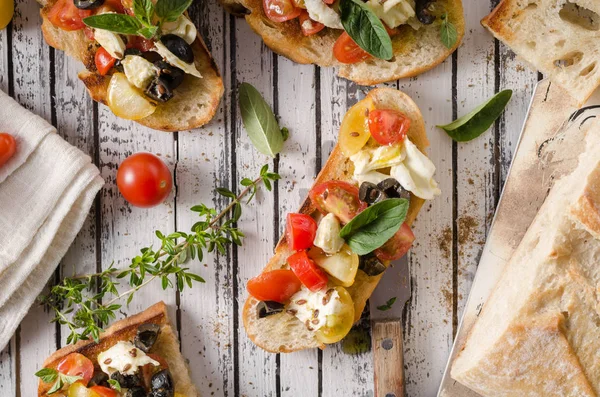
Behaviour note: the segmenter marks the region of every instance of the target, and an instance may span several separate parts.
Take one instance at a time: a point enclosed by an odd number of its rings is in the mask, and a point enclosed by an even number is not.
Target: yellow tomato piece
[[[354,155],[363,148],[371,136],[369,129],[368,120],[369,112],[375,109],[374,101],[369,98],[365,98],[350,108],[344,117],[341,126],[338,140],[342,153],[347,157]]]
[[[0,29],[4,29],[10,22],[13,16],[14,12],[14,0],[0,0]]]
[[[131,84],[123,73],[115,73],[112,77],[109,85],[107,99],[108,105],[112,112],[119,117],[130,120],[138,120],[147,117],[154,113],[156,106],[149,101],[138,88]]]
[[[100,397],[97,393],[92,390],[89,389],[81,383],[80,382],[76,382],[76,383],[71,384],[68,389],[68,397]]]
[[[344,244],[340,250],[340,251],[332,255],[327,254],[317,247],[313,246],[308,253],[309,257],[314,260],[317,265],[323,269],[330,275],[334,277],[342,286],[347,287],[353,285],[357,272],[359,264],[359,258],[357,254],[352,251],[348,245]]]
[[[351,297],[345,288],[339,286],[334,288],[338,292],[339,298],[339,302],[337,303],[341,305],[341,310],[333,314],[327,316],[327,321],[325,325],[316,331],[316,336],[319,341],[323,343],[329,344],[338,342],[344,338],[349,332],[354,322],[354,305]]]

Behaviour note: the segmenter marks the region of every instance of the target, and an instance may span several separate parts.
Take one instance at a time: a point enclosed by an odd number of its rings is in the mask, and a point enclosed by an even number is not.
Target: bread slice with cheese
[[[284,22],[274,22],[267,17],[263,8],[263,0],[221,0],[226,9],[239,15],[245,15],[245,19],[254,31],[262,37],[266,45],[277,53],[301,64],[314,64],[324,67],[339,66],[339,75],[362,85],[372,85],[408,77],[412,77],[431,69],[446,59],[459,45],[464,34],[465,25],[461,0],[439,0],[432,2],[436,12],[448,14],[448,19],[455,25],[458,37],[452,48],[446,48],[440,39],[441,19],[437,17],[433,24],[420,26],[417,30],[408,25],[398,27],[399,33],[392,38],[394,56],[390,61],[374,58],[354,64],[343,64],[336,60],[333,54],[334,43],[343,31],[327,28],[316,34],[304,37],[297,19]]]
[[[129,341],[133,340],[140,325],[149,323],[158,324],[160,328],[160,332],[151,352],[157,354],[165,360],[168,365],[170,373],[173,379],[175,391],[181,395],[188,397],[199,397],[200,395],[192,382],[186,362],[180,351],[180,347],[176,331],[172,328],[165,303],[161,301],[142,312],[114,323],[101,335],[98,343],[91,341],[80,341],[76,344],[67,346],[57,351],[45,360],[43,364],[44,368],[56,368],[60,361],[71,353],[79,353],[89,358],[98,368],[97,356],[120,341]],[[38,397],[47,397],[50,385],[40,381],[38,391]]]
[[[276,314],[263,318],[258,318],[257,307],[259,301],[250,296],[245,303],[243,310],[243,322],[249,338],[257,345],[265,350],[272,352],[290,352],[317,347],[325,349],[325,345],[317,340],[314,332],[308,331],[305,325],[294,316],[284,312]],[[403,113],[412,121],[407,136],[423,153],[429,144],[422,116],[419,109],[410,97],[398,90],[387,88],[379,88],[371,91],[367,96],[373,100],[376,108],[394,109]],[[326,181],[335,180],[352,182],[354,167],[352,162],[342,154],[338,144],[334,148],[327,162],[315,180],[315,185]],[[369,277],[363,272],[359,270],[353,285],[346,288],[353,299],[355,310],[355,322],[359,319],[366,303],[382,276],[385,277],[385,272],[377,276]],[[289,268],[286,262],[288,258],[293,252],[288,246],[285,236],[282,236],[275,249],[275,253],[263,271],[268,271],[283,268]],[[412,224],[425,201],[411,194],[410,204],[405,223]],[[303,203],[299,212],[317,217],[318,212],[312,201],[308,197]]]
[[[600,354],[600,307],[598,297],[600,282],[600,123],[587,131],[585,151],[580,155],[576,169],[569,175],[557,181],[508,264],[502,276],[479,316],[451,369],[451,377],[484,396],[575,397],[600,395]]]
[[[582,105],[600,84],[600,2],[592,0],[503,0],[490,14],[482,20],[482,24],[517,54],[562,87]]]
[[[215,114],[224,91],[223,82],[217,67],[200,35],[191,45],[194,55],[194,63],[203,78],[198,78],[186,74],[183,82],[176,90],[172,99],[159,105],[153,114],[136,122],[153,129],[167,131],[175,131],[193,129],[201,126],[209,122]],[[47,43],[54,48],[64,51],[70,56],[82,62],[87,69],[79,73],[79,77],[85,84],[91,96],[95,101],[107,104],[107,92],[111,75],[102,76],[96,72],[94,57],[98,47],[96,42],[87,38],[83,30],[71,31],[63,30],[53,25],[48,19],[48,13],[57,0],[38,0],[43,7],[40,13],[43,19],[42,32]]]

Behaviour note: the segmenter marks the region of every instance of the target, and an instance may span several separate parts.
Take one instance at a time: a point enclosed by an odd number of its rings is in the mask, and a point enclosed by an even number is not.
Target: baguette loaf
[[[600,357],[597,352],[600,338],[598,292],[600,275],[600,124],[595,124],[587,133],[585,150],[579,158],[578,165],[572,173],[557,181],[508,264],[492,295],[485,304],[451,370],[451,377],[484,396],[544,396],[597,396],[600,392]]]
[[[482,24],[492,32],[494,36],[510,47],[514,52],[565,89],[582,105],[600,84],[600,2],[593,0],[503,0],[490,14],[482,20]]]
[[[326,347],[316,339],[314,332],[308,331],[305,325],[295,317],[284,312],[259,319],[257,312],[258,301],[250,296],[246,301],[243,310],[243,322],[249,338],[257,345],[267,351],[276,353],[283,352],[291,352],[315,347],[324,348]],[[408,137],[423,153],[429,144],[422,116],[416,104],[405,94],[398,90],[386,88],[378,88],[369,92],[368,97],[374,100],[376,108],[394,109],[406,114],[411,121]],[[331,180],[351,181],[354,170],[353,163],[342,154],[340,148],[336,144],[327,162],[315,180],[315,184]],[[377,276],[369,277],[363,272],[359,270],[353,285],[346,288],[352,297],[355,308],[355,322],[359,319],[364,309],[367,300],[370,296],[385,272]],[[293,252],[288,245],[284,234],[276,245],[274,257],[270,260],[263,271],[268,271],[283,268],[289,268],[286,262],[288,258]],[[425,201],[411,194],[410,205],[406,220],[410,226],[414,220]],[[308,197],[302,205],[299,212],[311,215],[318,212]]]

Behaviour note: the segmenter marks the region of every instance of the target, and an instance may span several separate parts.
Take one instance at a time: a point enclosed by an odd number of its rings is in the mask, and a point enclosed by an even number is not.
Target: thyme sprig
[[[112,263],[106,270],[98,273],[65,277],[59,284],[53,286],[48,294],[39,297],[40,302],[52,311],[55,316],[52,321],[68,327],[70,332],[66,343],[73,343],[91,338],[97,341],[104,326],[117,317],[115,312],[122,307],[119,301],[125,298],[128,306],[136,292],[156,279],[160,279],[163,290],[175,286],[181,291],[187,287],[192,288],[193,282],[205,282],[202,277],[192,272],[189,267],[184,266],[190,259],[202,261],[205,253],[216,251],[224,255],[228,244],[242,245],[243,233],[235,224],[241,218],[243,198],[248,205],[262,183],[269,192],[272,188],[272,182],[281,178],[278,174],[270,172],[265,164],[256,179],[243,178],[240,184],[245,188],[238,194],[226,188],[219,188],[215,191],[222,196],[231,200],[224,210],[220,212],[204,204],[197,205],[191,208],[201,219],[193,225],[189,233],[179,231],[166,235],[159,231],[154,232],[160,241],[160,247],[155,251],[152,246],[142,248],[139,255],[135,256],[128,267],[123,269],[115,268]],[[121,293],[118,288],[120,279],[126,279],[129,288]]]

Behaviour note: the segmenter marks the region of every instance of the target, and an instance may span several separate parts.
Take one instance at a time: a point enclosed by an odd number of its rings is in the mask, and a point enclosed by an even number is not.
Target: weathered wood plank
[[[9,75],[9,56],[10,58],[8,40],[10,26],[5,29],[0,31],[0,89],[7,93],[9,89],[9,83],[8,79]]]

